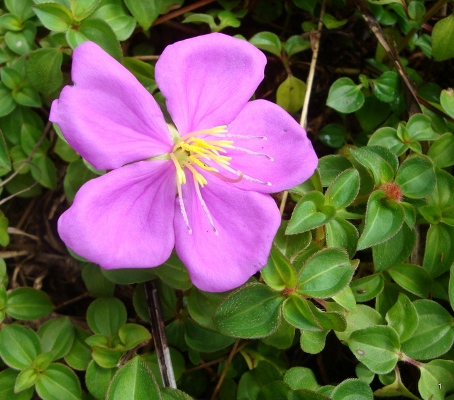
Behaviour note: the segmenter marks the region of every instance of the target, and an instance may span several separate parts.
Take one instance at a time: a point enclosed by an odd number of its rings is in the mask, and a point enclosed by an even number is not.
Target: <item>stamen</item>
[[[216,235],[218,235],[219,234],[215,226],[210,213],[206,204],[202,197],[200,190],[200,188],[197,180],[195,176],[194,177],[194,183],[197,195],[203,210],[206,215],[213,230]]]
[[[249,155],[259,156],[263,156],[267,158],[271,161],[274,161],[274,158],[264,153],[255,152],[251,150],[240,147],[238,147],[234,146],[233,149],[239,151],[243,152]]]
[[[188,139],[196,136],[205,135],[222,136],[222,134],[228,132],[227,129],[227,125],[222,125],[224,126],[219,126],[209,129],[191,132],[187,134],[180,137],[180,140],[185,141]]]
[[[267,140],[267,137],[265,136],[256,136],[242,135],[238,135],[227,133],[224,135],[221,136],[224,137],[234,138],[245,139],[258,139]]]

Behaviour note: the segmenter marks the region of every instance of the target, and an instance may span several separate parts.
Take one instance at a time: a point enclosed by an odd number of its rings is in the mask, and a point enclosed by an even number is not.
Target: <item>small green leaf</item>
[[[115,284],[107,278],[106,278],[101,269],[98,265],[90,263],[84,263],[82,271],[82,278],[88,291],[94,296],[99,297],[110,297],[114,295]]]
[[[317,191],[313,191],[308,193],[300,199],[293,212],[285,233],[291,235],[301,233],[323,225],[333,219],[336,213],[336,209],[333,207],[325,204],[325,199],[322,193]]]
[[[213,317],[213,322],[220,332],[224,334],[236,337],[251,338],[255,338],[268,336],[276,331],[280,323],[280,306],[284,299],[281,295],[265,285],[257,283],[253,283],[242,287],[229,295],[216,311]]]
[[[338,304],[347,310],[352,312],[356,312],[356,301],[352,291],[350,287],[346,286],[341,292],[334,296],[332,296],[332,299]]]
[[[261,339],[266,345],[272,346],[278,349],[288,349],[292,346],[294,342],[295,332],[295,328],[283,319],[280,325],[276,331],[271,335],[265,338]]]
[[[452,323],[452,317],[446,309],[436,302],[429,300],[418,300],[413,303],[416,309],[419,319],[417,327],[411,338],[402,343],[402,351],[410,357],[419,360],[432,359],[444,354],[450,349],[454,341],[454,327]]]
[[[442,91],[440,95],[440,103],[444,111],[452,118],[454,118],[454,89],[450,88],[449,89],[443,90]]]
[[[86,370],[89,364],[92,359],[90,349],[87,344],[86,346],[85,340],[89,337],[88,333],[79,328],[75,327],[75,337],[70,351],[66,354],[65,359],[66,363],[73,369],[78,370]]]
[[[68,354],[73,344],[75,337],[75,329],[68,317],[61,317],[52,319],[46,322],[39,328],[38,333],[41,339],[42,349],[45,352],[53,351],[53,361],[60,359]]]
[[[217,308],[225,297],[227,295],[224,293],[216,293],[204,292],[194,288],[190,292],[188,298],[188,310],[191,316],[195,321],[201,325],[209,328],[214,329],[214,326],[212,320],[212,316]]]
[[[392,237],[388,240],[372,248],[375,271],[383,271],[405,261],[410,255],[416,243],[416,233],[415,229],[411,229],[405,222],[399,231]]]
[[[384,285],[384,281],[382,275],[378,274],[362,277],[351,282],[350,287],[352,291],[357,302],[365,302],[371,300],[377,296],[383,289]]]
[[[451,14],[447,17],[440,20],[434,25],[432,33],[432,54],[436,62],[437,61],[444,61],[454,57],[454,49],[452,45],[454,38],[454,15]]]
[[[76,21],[81,21],[90,16],[96,8],[100,2],[100,0],[71,0],[71,10],[74,17]]]
[[[388,103],[394,102],[397,97],[398,97],[400,89],[400,83],[399,76],[396,72],[392,71],[386,71],[378,78],[373,80],[373,91],[375,96],[381,101]]]
[[[125,0],[126,5],[143,30],[148,30],[161,12],[162,4],[162,0],[156,0],[151,2],[146,0]]]
[[[335,148],[340,148],[344,143],[346,139],[345,137],[347,133],[346,129],[343,125],[337,124],[328,124],[323,127],[318,134],[319,140],[326,145]]]
[[[38,376],[38,372],[35,368],[29,367],[21,371],[17,377],[14,388],[14,392],[18,393],[33,386],[35,383],[39,375]]]
[[[27,55],[31,51],[33,47],[33,43],[37,28],[35,24],[31,21],[27,21],[24,25],[24,29],[19,32],[8,31],[4,37],[6,43],[9,49],[16,53],[20,55]]]
[[[306,84],[301,80],[297,78],[290,74],[279,86],[276,93],[276,103],[289,113],[295,113],[302,108],[306,92]]]
[[[4,84],[4,83],[0,82],[0,97],[2,100],[0,103],[0,118],[9,114],[14,110],[16,106],[16,102],[14,100],[12,96],[11,90],[7,88]]]
[[[353,395],[355,400],[374,400],[374,395],[371,388],[367,383],[360,379],[347,379],[337,386],[334,390],[331,395],[333,400],[351,400]]]
[[[436,182],[435,188],[427,198],[428,205],[434,206],[442,210],[447,207],[454,206],[454,191],[450,189],[454,186],[454,177],[447,172],[439,168],[435,168]]]
[[[297,292],[303,295],[318,298],[328,298],[342,291],[348,284],[351,280],[357,263],[350,261],[348,255],[340,249],[334,248],[327,248],[322,250],[310,257],[301,270],[298,277],[298,283]]]
[[[19,104],[28,107],[41,107],[41,99],[38,92],[30,85],[24,85],[12,91],[12,95],[14,100]]]
[[[284,47],[288,57],[290,58],[292,56],[298,53],[302,52],[311,48],[311,42],[308,40],[304,39],[299,35],[294,35],[290,37],[289,37],[285,43]]]
[[[319,158],[318,169],[323,186],[329,186],[334,179],[343,171],[347,169],[352,167],[352,163],[346,158],[340,155],[330,155]]]
[[[213,330],[201,326],[195,322],[189,319],[184,323],[185,336],[185,340],[189,347],[195,351],[204,352],[214,352],[226,349],[229,346],[235,341],[235,338],[223,335]]]
[[[300,338],[300,345],[302,350],[307,353],[312,354],[317,354],[321,352],[325,347],[326,337],[329,332],[328,330],[320,331],[312,331],[302,330]]]
[[[261,273],[262,277],[267,285],[276,290],[284,290],[286,287],[291,288],[295,286],[296,282],[296,273],[294,268],[289,261],[276,246],[273,246],[266,266],[262,269]]]
[[[280,40],[278,36],[271,32],[259,32],[252,37],[249,42],[254,45],[258,48],[262,50],[267,51],[281,58],[282,45]]]
[[[129,323],[124,325],[119,329],[118,334],[121,341],[126,349],[132,349],[137,346],[141,344],[145,344],[147,341],[151,340],[151,335],[149,331],[144,327],[136,324]]]
[[[6,246],[9,244],[10,240],[8,232],[9,221],[2,211],[0,211],[0,245],[2,246]]]
[[[0,27],[6,29],[4,30],[13,31],[18,31],[22,30],[22,22],[20,18],[19,18],[15,15],[8,13],[0,16]]]
[[[97,399],[105,399],[106,397],[107,391],[111,381],[117,370],[117,368],[103,368],[98,365],[94,360],[91,360],[90,364],[88,365],[85,377],[85,381],[89,392]]]
[[[397,302],[389,310],[386,315],[386,319],[389,325],[395,329],[399,336],[402,343],[412,337],[417,327],[419,318],[415,307],[408,297],[404,293],[400,293]]]
[[[327,29],[337,29],[341,27],[347,23],[348,21],[347,19],[337,20],[334,16],[330,15],[332,14],[324,13],[322,17],[323,24],[325,25]]]
[[[357,85],[349,78],[340,78],[333,83],[329,91],[326,105],[342,113],[352,113],[361,108],[365,100],[364,95],[361,90],[362,85]]]
[[[100,366],[107,369],[117,367],[122,357],[124,356],[125,350],[93,346],[91,349],[91,353],[94,361]]]
[[[367,328],[354,331],[347,341],[348,346],[358,360],[367,366],[369,369],[378,374],[385,374],[393,370],[398,360],[400,349],[399,337],[394,329],[388,326],[373,326]]]
[[[24,21],[30,18],[34,15],[32,10],[33,0],[5,0],[4,3],[7,9],[12,13]]]
[[[393,179],[398,167],[398,161],[396,156],[391,151],[384,147],[376,146],[369,146],[350,151],[354,158],[362,165],[369,170],[374,178],[375,184],[378,185],[389,182]]]
[[[435,141],[432,143],[430,148],[427,154],[429,158],[433,161],[434,165],[440,168],[445,168],[450,166],[454,164],[454,136],[451,132],[447,132],[441,136]]]
[[[356,197],[358,193],[360,184],[359,174],[356,169],[347,169],[340,174],[332,183],[328,188],[325,194],[327,204],[331,205],[337,209],[344,208],[350,205]]]
[[[26,65],[27,75],[33,87],[46,96],[48,96],[57,90],[63,84],[63,75],[61,71],[61,67],[63,59],[63,54],[61,50],[56,48],[43,48],[31,52],[28,57]]]
[[[401,189],[404,196],[412,198],[420,198],[425,197],[431,193],[435,185],[435,174],[432,162],[427,156],[416,155],[415,156],[407,158],[402,164],[397,172],[395,181]]]
[[[158,400],[163,398],[155,378],[152,372],[145,362],[138,356],[136,356],[117,371],[112,380],[106,396],[106,400],[140,400],[148,398]]]
[[[60,4],[56,3],[49,3],[36,4],[33,9],[36,14],[46,28],[52,31],[65,31],[71,26],[72,22],[72,16],[71,12],[67,8]]]
[[[21,325],[15,324],[8,325],[4,325],[0,331],[0,356],[7,365],[15,369],[21,370],[28,367],[32,366],[35,359],[41,352],[41,347],[38,335],[33,331]]]
[[[286,221],[282,221],[274,240],[274,243],[281,252],[290,260],[294,259],[298,253],[302,252],[310,243],[312,239],[311,233],[309,231],[301,234],[293,235],[286,235],[285,232],[289,221],[284,220]]]
[[[430,361],[429,363],[420,365],[419,367],[421,375],[418,385],[418,389],[423,399],[438,400],[444,400],[450,397],[445,397],[446,394],[453,391],[454,387],[454,380],[452,379],[454,375],[454,361],[450,360],[441,360],[439,359]]]
[[[325,226],[326,238],[326,242],[328,247],[337,247],[346,249],[350,257],[353,257],[356,252],[356,250],[359,234],[355,226],[349,222],[342,218],[336,217],[334,219],[328,222]]]
[[[172,253],[168,260],[163,264],[159,267],[153,268],[153,272],[164,282],[171,287],[181,290],[186,290],[192,287],[192,283],[187,270],[183,263],[179,258],[176,253]]]
[[[423,298],[427,298],[431,289],[432,283],[432,279],[429,273],[421,266],[410,264],[399,264],[387,270],[395,282],[411,293]]]
[[[44,371],[38,377],[35,388],[38,394],[42,399],[51,400],[59,400],[63,399],[68,400],[78,400],[81,398],[82,394],[80,383],[78,378],[74,372],[68,367],[64,365],[56,363],[53,363]]]
[[[88,308],[87,313],[87,322],[94,333],[104,335],[111,337],[117,334],[119,330],[126,322],[127,317],[126,308],[122,302],[118,299],[113,297],[108,298],[99,298],[93,301]]]
[[[33,177],[37,181],[43,186],[50,189],[55,189],[57,185],[57,173],[55,165],[51,159],[45,154],[41,152],[37,152],[32,159],[33,165],[31,172]]]
[[[15,69],[10,67],[3,67],[1,70],[1,80],[5,86],[12,90],[19,86],[20,86],[24,79],[22,75]]]
[[[44,292],[32,288],[24,287],[14,289],[14,290],[8,293],[8,298],[6,310],[7,313],[14,318],[28,320],[41,318],[51,313],[53,309],[53,305],[48,295]]]
[[[389,150],[397,156],[399,156],[405,152],[409,148],[409,144],[401,140],[397,134],[397,130],[395,128],[387,127],[382,127],[375,131],[368,141],[368,146],[380,146],[388,148]]]
[[[0,372],[0,399],[23,400],[28,400],[32,399],[34,391],[34,386],[26,389],[19,393],[16,393],[14,389],[17,377],[20,372],[9,368],[7,368]]]
[[[423,266],[434,279],[447,271],[448,271],[454,259],[454,227],[443,224],[438,224],[430,226],[430,227],[427,233],[425,251],[423,261]]]
[[[411,116],[406,125],[406,129],[411,139],[419,141],[426,140],[435,140],[440,136],[432,129],[432,121],[430,117],[426,115],[422,114],[415,114]]]
[[[391,238],[400,230],[404,220],[404,211],[399,203],[386,199],[385,194],[380,189],[372,193],[368,200],[367,208],[365,218],[365,224],[364,229],[358,241],[358,250],[360,250],[380,244]]]

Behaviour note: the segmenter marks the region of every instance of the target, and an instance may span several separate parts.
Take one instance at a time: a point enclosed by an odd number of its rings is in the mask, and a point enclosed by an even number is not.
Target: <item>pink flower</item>
[[[58,228],[61,238],[74,252],[106,269],[155,267],[165,262],[174,248],[186,267],[195,286],[206,291],[226,291],[239,286],[265,265],[274,236],[280,224],[280,214],[274,201],[268,194],[293,187],[310,177],[317,165],[317,158],[304,130],[288,114],[275,104],[262,100],[248,101],[262,79],[266,57],[248,42],[215,33],[178,42],[166,48],[156,64],[155,75],[158,86],[167,100],[167,108],[175,126],[167,124],[157,103],[131,73],[94,43],[86,41],[74,50],[72,72],[73,86],[66,86],[52,105],[50,120],[58,125],[70,145],[97,169],[113,170],[88,182],[79,190],[72,205],[59,219]]]

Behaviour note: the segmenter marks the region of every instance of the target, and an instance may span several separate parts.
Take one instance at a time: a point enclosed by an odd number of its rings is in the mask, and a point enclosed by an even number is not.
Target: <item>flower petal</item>
[[[172,224],[174,212],[175,186],[175,172],[171,161],[156,160],[149,162],[140,162],[120,168],[90,181],[83,185],[76,195],[73,205],[58,220],[58,229],[60,236],[67,246],[79,255],[107,269],[124,268],[146,268],[160,265],[169,257],[174,245],[174,232]]]
[[[173,143],[162,113],[155,100],[130,72],[97,45],[91,42],[85,42],[74,50],[72,70],[72,79],[75,86],[66,86],[61,93],[59,98],[52,103],[50,120],[58,125],[70,145],[97,169],[114,169],[127,163],[141,160],[170,151]]]
[[[155,74],[156,80],[160,89],[167,100],[167,107],[181,135],[198,130],[212,128],[230,123],[253,94],[263,77],[266,58],[263,53],[248,42],[218,33],[214,33],[181,41],[167,47],[163,52],[156,65]]]
[[[318,160],[311,143],[307,136],[305,131],[290,115],[277,105],[265,100],[257,100],[248,103],[232,123],[228,125],[229,135],[254,136],[260,137],[246,139],[233,137],[234,146],[257,154],[249,154],[243,150],[228,150],[225,155],[232,157],[230,167],[241,172],[246,175],[265,183],[269,182],[271,185],[255,183],[245,178],[234,185],[242,189],[268,193],[277,192],[291,188],[307,180],[313,173],[317,166]],[[220,170],[221,174],[231,177],[235,175]]]
[[[233,189],[229,185],[222,181],[210,183],[201,190],[203,198],[208,208],[218,234],[215,234],[207,216],[198,197],[191,176],[187,183],[182,186],[184,202],[192,234],[188,230],[178,206],[175,215],[176,251],[188,269],[191,279],[195,286],[204,291],[217,292],[225,291],[238,287],[246,281],[266,264],[274,236],[280,224],[280,215],[274,200],[268,195],[259,193]]]

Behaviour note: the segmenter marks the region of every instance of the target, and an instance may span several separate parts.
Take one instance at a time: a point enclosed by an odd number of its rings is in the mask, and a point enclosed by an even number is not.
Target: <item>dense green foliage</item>
[[[453,5],[446,1],[371,0],[354,4],[339,0],[186,1],[182,0],[0,0],[0,318],[0,398],[26,400],[38,396],[44,400],[97,399],[210,399],[366,399],[401,396],[416,399],[454,399],[454,94],[453,90],[454,22]],[[171,42],[212,31],[240,36],[265,52],[269,60],[265,79],[255,96],[274,101],[304,123],[308,101],[307,129],[320,157],[319,167],[310,180],[275,198],[282,203],[284,219],[265,269],[246,284],[230,293],[203,293],[192,286],[184,266],[176,256],[155,270],[103,271],[97,266],[71,257],[58,240],[54,223],[83,183],[100,174],[76,154],[47,120],[50,103],[69,82],[72,49],[86,40],[94,41],[126,66],[158,101],[163,100],[153,79],[154,63],[162,49]],[[143,282],[157,278],[178,390],[163,388],[148,324],[149,320]]]

